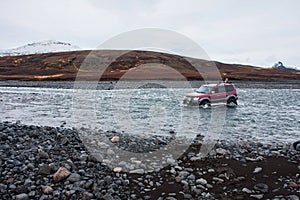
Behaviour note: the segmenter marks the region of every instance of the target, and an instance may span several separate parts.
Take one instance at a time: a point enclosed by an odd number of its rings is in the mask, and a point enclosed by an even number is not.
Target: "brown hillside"
[[[128,52],[116,50],[99,50],[93,52],[93,58],[89,60],[93,64],[86,68],[80,68],[82,63],[91,51],[79,51],[39,54],[19,56],[0,57],[0,80],[75,80],[79,69],[81,77],[88,80],[93,80],[98,79],[99,69],[106,69],[102,76],[102,80],[117,80],[123,76],[129,79],[178,79],[178,74],[182,75],[189,80],[197,80],[202,79],[202,75],[210,77],[210,73],[211,65],[216,64],[223,78],[227,77],[233,80],[277,81],[282,80],[300,80],[300,72],[295,70],[280,69],[264,68],[260,68],[251,66],[234,64],[228,64],[217,62],[210,62],[199,59],[188,58],[176,55],[146,51],[132,51]],[[200,65],[202,70],[200,75],[194,67],[196,65]],[[121,53],[125,53],[111,63],[110,60]]]

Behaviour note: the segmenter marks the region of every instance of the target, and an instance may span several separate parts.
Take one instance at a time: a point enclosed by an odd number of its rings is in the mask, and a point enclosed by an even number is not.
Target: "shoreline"
[[[289,199],[299,199],[300,189],[300,152],[293,149],[290,143],[267,144],[255,143],[248,141],[239,141],[232,143],[225,141],[219,141],[207,158],[198,159],[197,154],[202,143],[193,143],[183,155],[178,159],[178,163],[172,163],[158,171],[141,174],[122,172],[115,172],[95,159],[83,144],[77,130],[60,127],[45,127],[17,123],[1,122],[0,127],[0,139],[1,170],[0,193],[3,199],[25,199],[29,198],[36,199],[100,199],[212,199],[278,199],[282,198]],[[62,174],[66,176],[57,182],[55,178],[60,167],[65,168],[68,173]],[[120,134],[120,144],[130,144],[130,140],[135,141],[134,139]],[[131,145],[130,148],[145,148],[141,145]],[[111,132],[107,134],[110,138],[118,133]],[[142,141],[146,146],[149,141]],[[163,146],[166,141],[158,144]],[[125,139],[129,141],[122,143]]]

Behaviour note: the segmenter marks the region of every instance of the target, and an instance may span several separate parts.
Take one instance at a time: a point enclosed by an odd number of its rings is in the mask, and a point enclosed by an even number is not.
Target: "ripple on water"
[[[146,133],[157,134],[169,134],[169,131],[174,131],[178,134],[184,134],[189,131],[195,134],[199,133],[204,134],[210,130],[210,124],[211,110],[198,109],[198,107],[181,107],[180,103],[184,94],[191,91],[185,89],[143,89],[139,90],[96,90],[96,105],[86,105],[90,112],[95,112],[97,117],[97,126],[104,130],[113,130],[128,131],[134,129],[135,134],[142,134]],[[292,141],[299,139],[300,133],[300,102],[298,99],[300,95],[300,89],[238,89],[239,99],[239,105],[233,109],[226,109],[225,118],[225,122],[222,131],[221,138],[233,140],[240,138],[246,138],[262,142],[283,141]],[[20,120],[26,124],[58,126],[65,122],[68,127],[74,127],[72,106],[73,100],[73,89],[33,88],[0,87],[1,99],[0,110],[1,108],[0,119],[3,121],[13,121]],[[125,130],[126,123],[131,123],[131,129]]]

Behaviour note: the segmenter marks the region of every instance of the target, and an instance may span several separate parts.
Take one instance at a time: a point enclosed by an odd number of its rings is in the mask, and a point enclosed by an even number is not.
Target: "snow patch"
[[[77,46],[73,45],[69,43],[62,42],[53,40],[47,40],[45,41],[32,43],[15,48],[6,50],[0,51],[0,56],[16,56],[20,55],[37,54],[44,53],[57,52],[61,52],[72,51],[81,50],[81,48]]]

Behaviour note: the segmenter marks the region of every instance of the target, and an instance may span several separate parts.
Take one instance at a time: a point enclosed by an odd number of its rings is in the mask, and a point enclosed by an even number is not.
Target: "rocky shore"
[[[218,141],[214,148],[206,158],[199,158],[198,154],[201,144],[198,140],[192,143],[185,153],[175,162],[171,162],[163,169],[147,173],[138,170],[133,173],[124,172],[121,167],[112,169],[104,165],[92,156],[84,145],[77,130],[60,127],[40,127],[18,123],[1,122],[0,127],[0,193],[2,199],[16,199],[20,200],[31,199],[103,199],[107,200],[120,199],[247,199],[290,199],[297,200],[300,196],[300,152],[295,149],[292,144],[275,144],[254,143],[247,141]],[[112,132],[106,132],[111,142],[126,148],[125,144],[134,151],[138,152],[145,147],[145,151],[154,150],[168,143],[171,137],[156,137],[143,140],[143,145],[131,145],[130,137]],[[133,137],[132,141],[136,142],[137,138]]]

